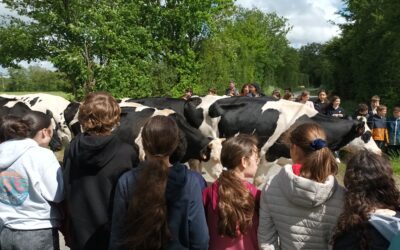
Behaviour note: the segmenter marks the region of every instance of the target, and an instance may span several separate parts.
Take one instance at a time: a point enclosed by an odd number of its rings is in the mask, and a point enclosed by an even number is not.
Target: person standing
[[[238,96],[239,94],[238,90],[236,89],[235,84],[233,80],[232,79],[229,83],[229,87],[226,89],[225,94],[225,95],[230,96]]]
[[[170,163],[171,156],[179,145],[179,130],[175,120],[165,116],[154,116],[145,123],[142,132],[142,140],[144,149],[146,153],[146,160],[140,163],[138,167],[124,174],[119,180],[116,189],[112,222],[110,249],[208,249],[209,238],[204,209],[201,198],[201,189],[195,173],[188,170],[185,165],[178,162]]]
[[[326,111],[326,114],[329,116],[331,116],[343,119],[345,116],[345,112],[343,108],[341,107],[340,106],[341,101],[339,96],[334,96],[333,95],[332,100],[328,107]]]
[[[69,147],[65,152],[63,165],[67,213],[67,221],[69,228],[70,245],[71,249],[108,249],[110,233],[110,226],[115,185],[122,174],[133,167],[137,156],[132,146],[121,141],[116,135],[112,134],[113,129],[119,124],[121,110],[116,100],[109,94],[105,92],[94,92],[86,96],[79,109],[78,119],[84,131],[72,140]]]
[[[314,105],[313,102],[309,101],[310,97],[310,95],[309,91],[305,90],[300,94],[299,98],[299,102],[302,103],[311,108],[314,109]]]
[[[343,211],[338,220],[334,235],[332,239],[334,250],[354,250],[369,249],[373,250],[384,249],[388,249],[390,244],[388,239],[379,231],[380,227],[375,227],[376,218],[383,215],[387,220],[387,226],[392,222],[396,223],[400,218],[399,208],[400,204],[400,194],[393,176],[392,168],[389,161],[383,157],[368,151],[364,150],[353,156],[348,163],[344,178],[344,185],[346,189],[344,207]]]
[[[382,149],[389,143],[388,129],[387,128],[386,119],[387,107],[384,105],[380,105],[377,109],[377,113],[371,117],[369,118],[368,123],[372,133],[372,137],[376,143],[379,148]]]
[[[62,216],[55,204],[63,201],[63,182],[61,168],[53,152],[47,148],[52,136],[52,129],[50,117],[40,112],[33,111],[27,114],[22,118],[10,115],[3,117],[0,126],[0,230],[0,249],[59,249],[58,229]]]
[[[203,202],[205,207],[208,227],[210,234],[209,250],[230,249],[243,249],[247,250],[258,249],[257,234],[260,191],[253,185],[246,181],[246,178],[253,178],[257,170],[257,166],[259,162],[259,158],[257,146],[257,141],[253,136],[239,134],[237,137],[233,137],[224,142],[221,153],[221,162],[224,168],[218,179],[209,187],[203,191]]]
[[[328,249],[332,231],[342,210],[344,190],[338,183],[335,176],[338,170],[338,166],[333,155],[327,145],[325,133],[318,124],[308,123],[297,126],[290,135],[290,154],[294,165],[287,165],[267,183],[262,191],[260,205],[260,216],[258,232],[258,238],[260,249]]]
[[[251,97],[258,97],[265,96],[265,95],[262,91],[258,83],[253,83],[249,85],[249,92],[248,96]]]
[[[326,90],[322,89],[321,88],[318,92],[318,98],[314,103],[314,107],[319,113],[326,114],[326,110],[329,104],[327,97],[327,93]]]
[[[389,139],[388,153],[393,156],[399,156],[400,154],[400,106],[395,106],[393,109],[393,116],[391,117],[387,120],[387,124]]]
[[[377,95],[375,95],[371,97],[370,104],[368,108],[369,117],[371,117],[376,114],[377,114],[377,109],[380,105],[380,97]]]

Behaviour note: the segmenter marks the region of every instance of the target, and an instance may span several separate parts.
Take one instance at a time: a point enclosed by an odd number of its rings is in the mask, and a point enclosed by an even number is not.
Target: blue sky
[[[344,19],[337,14],[338,9],[343,8],[343,4],[342,0],[237,0],[235,4],[248,8],[257,8],[265,12],[275,12],[279,15],[288,19],[288,23],[292,28],[288,35],[288,39],[292,47],[298,48],[311,42],[323,43],[331,39],[332,37],[340,35],[340,31],[337,25],[331,23],[343,23]],[[10,13],[1,2],[0,5],[0,15],[9,14]],[[32,64],[38,64],[43,67],[51,68],[51,64],[47,62],[36,62]],[[5,71],[0,69],[0,74],[4,74]],[[27,66],[27,63],[22,63],[23,66]]]

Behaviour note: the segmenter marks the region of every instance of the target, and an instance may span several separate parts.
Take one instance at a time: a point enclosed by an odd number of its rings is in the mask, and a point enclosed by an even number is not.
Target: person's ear
[[[249,163],[248,158],[244,157],[242,157],[241,160],[241,167],[244,169],[246,169]]]

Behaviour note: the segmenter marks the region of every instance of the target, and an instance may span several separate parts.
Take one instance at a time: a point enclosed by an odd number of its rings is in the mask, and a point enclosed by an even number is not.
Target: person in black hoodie
[[[138,157],[132,146],[121,141],[112,131],[119,123],[121,109],[117,102],[110,94],[103,92],[96,92],[88,95],[79,109],[78,119],[84,131],[72,140],[69,147],[64,153],[63,169],[65,188],[66,212],[66,223],[67,227],[66,240],[71,249],[107,249],[109,244],[111,215],[112,215],[112,204],[115,187],[119,177],[125,172],[133,167]]]
[[[119,180],[116,188],[112,221],[112,226],[110,244],[110,249],[208,249],[209,236],[202,199],[201,189],[197,175],[178,162],[171,163],[171,157],[179,143],[179,131],[175,121],[169,117],[161,116],[154,116],[147,121],[142,130],[142,140],[147,159],[137,167],[126,173]]]

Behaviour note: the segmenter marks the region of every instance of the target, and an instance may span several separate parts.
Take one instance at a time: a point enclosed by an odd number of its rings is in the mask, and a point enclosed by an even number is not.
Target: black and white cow
[[[223,140],[210,138],[203,135],[195,128],[188,124],[185,118],[180,114],[170,109],[158,109],[145,106],[138,103],[129,102],[129,103],[120,103],[122,111],[120,125],[115,132],[123,140],[133,145],[137,145],[139,149],[139,156],[140,160],[144,160],[144,153],[141,141],[141,129],[148,118],[157,115],[169,116],[175,120],[180,130],[183,137],[181,141],[186,143],[185,147],[182,151],[182,155],[178,155],[174,156],[176,161],[178,159],[183,162],[186,162],[190,160],[197,160],[202,163],[197,168],[203,168],[212,178],[216,178],[222,170],[222,166],[220,164],[220,152]]]
[[[161,109],[146,106],[132,101],[126,102],[124,100],[120,102],[121,111],[121,118],[119,127],[114,132],[124,141],[134,146],[135,149],[138,150],[139,159],[144,161],[144,153],[140,135],[141,129],[148,118],[157,115],[164,115],[172,117],[176,122],[185,140],[183,140],[187,145],[183,155],[174,157],[178,158],[183,162],[189,161],[191,166],[195,168],[198,172],[203,168],[208,176],[215,179],[223,169],[220,163],[220,151],[222,147],[222,139],[217,139],[209,138],[203,135],[195,128],[188,124],[185,118],[179,113],[167,108]],[[74,135],[82,132],[81,127],[77,118],[79,111],[79,103],[72,102],[65,111],[65,121],[70,125]]]
[[[9,95],[3,94],[2,97],[11,99],[25,103],[31,110],[39,111],[45,113],[51,112],[53,116],[55,124],[52,125],[56,130],[56,132],[64,144],[67,144],[72,138],[71,132],[68,127],[65,121],[64,116],[64,110],[66,109],[70,102],[62,97],[48,94],[40,93],[35,94],[17,95]],[[12,102],[8,102],[5,106],[12,105]]]
[[[30,112],[33,112],[25,103],[12,99],[7,102],[6,103],[6,98],[0,98],[0,103],[1,101],[2,106],[0,106],[0,118],[1,118],[6,115],[12,115],[16,116],[21,117]],[[53,135],[49,144],[50,149],[54,151],[58,151],[61,150],[62,146],[61,140],[58,136],[54,128],[53,131]],[[50,116],[53,121],[53,115],[49,110],[45,113]]]
[[[132,102],[159,109],[171,109],[180,114],[184,116],[186,120],[191,126],[200,130],[203,135],[213,138],[218,138],[217,129],[216,129],[218,122],[219,118],[211,118],[208,114],[208,110],[211,105],[216,101],[224,98],[228,98],[228,96],[207,95],[203,97],[193,97],[187,100],[181,99],[161,97],[155,97],[136,99],[132,99],[126,98],[121,100],[121,105]]]
[[[219,100],[215,102],[210,106],[208,114],[211,118],[219,118],[217,134],[226,138],[234,136],[240,133],[253,134],[257,136],[259,140],[260,155],[262,155],[261,162],[257,176],[264,175],[268,172],[267,162],[278,159],[280,157],[290,157],[289,151],[289,147],[285,139],[294,128],[303,123],[318,123],[323,129],[327,135],[328,147],[333,150],[337,150],[343,148],[350,150],[357,151],[364,148],[377,153],[382,153],[371,138],[371,133],[365,123],[357,120],[345,120],[319,114],[317,111],[300,103],[283,100],[276,100],[272,98],[268,98],[232,97],[233,98]]]

